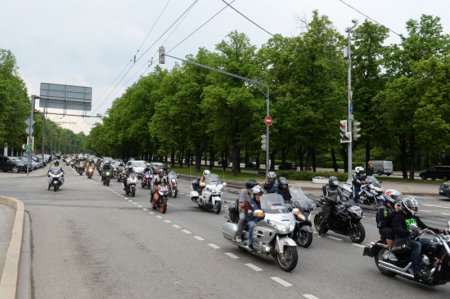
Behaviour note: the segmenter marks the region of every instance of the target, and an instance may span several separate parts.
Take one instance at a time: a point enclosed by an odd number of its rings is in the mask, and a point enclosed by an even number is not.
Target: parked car
[[[138,176],[139,177],[141,176],[144,170],[147,166],[146,161],[144,160],[131,160],[127,162],[126,165],[127,166],[131,165]]]
[[[425,180],[429,178],[433,180],[438,179],[442,179],[446,181],[450,179],[450,166],[434,166],[422,171],[421,171],[419,175],[421,179]]]
[[[385,174],[389,176],[393,173],[393,163],[392,161],[384,160],[372,160],[371,162],[373,173],[373,174],[377,174],[380,175]]]
[[[439,190],[439,194],[443,196],[449,197],[450,199],[450,182],[444,182],[441,186],[440,184]]]
[[[297,168],[297,166],[295,162],[288,162],[284,163],[284,165],[281,165],[277,168],[280,170],[296,170]]]
[[[149,164],[151,165],[150,166],[154,174],[156,174],[157,173],[159,169],[164,169],[165,167],[163,163],[159,162],[153,162]]]
[[[0,157],[0,170],[6,171],[10,171],[16,173],[20,171],[26,171],[27,168],[25,163],[17,157],[9,157],[4,156]]]

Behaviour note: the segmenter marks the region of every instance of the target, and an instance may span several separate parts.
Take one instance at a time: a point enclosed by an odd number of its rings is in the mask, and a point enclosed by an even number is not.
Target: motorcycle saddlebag
[[[225,222],[227,223],[224,223],[222,230],[224,238],[228,239],[229,240],[234,240],[237,230],[237,224],[229,222]]]

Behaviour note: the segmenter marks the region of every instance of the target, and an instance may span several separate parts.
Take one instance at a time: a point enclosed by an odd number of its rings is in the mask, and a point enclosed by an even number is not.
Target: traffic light
[[[266,136],[265,134],[263,135],[261,135],[261,149],[264,151],[266,151],[267,147]]]
[[[353,121],[353,140],[358,140],[361,136],[361,126],[360,128],[361,123],[357,121]]]
[[[350,134],[351,133],[347,132],[347,120],[341,120],[340,123],[339,127],[340,131],[340,142],[343,143],[349,143],[350,141]]]
[[[161,64],[165,64],[165,48],[162,46],[160,46],[159,49],[159,63]]]

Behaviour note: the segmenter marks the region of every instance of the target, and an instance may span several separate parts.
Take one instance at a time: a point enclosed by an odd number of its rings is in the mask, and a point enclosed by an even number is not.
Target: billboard
[[[39,107],[46,108],[57,109],[70,110],[74,110],[91,111],[92,105],[92,88],[90,87],[76,86],[60,84],[45,83],[41,83],[40,88],[40,96]]]

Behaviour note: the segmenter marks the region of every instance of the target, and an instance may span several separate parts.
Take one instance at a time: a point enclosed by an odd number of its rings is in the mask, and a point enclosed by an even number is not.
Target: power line
[[[401,38],[403,38],[403,36],[402,35],[398,33],[386,26],[377,21],[361,11],[347,3],[342,0],[337,0],[352,9],[356,11],[360,14],[362,15],[381,26],[387,28],[388,30]]]
[[[274,35],[255,22],[245,15],[232,6],[231,3],[229,3],[224,0],[221,1],[227,4],[227,5],[243,17],[262,30],[273,37]]]

